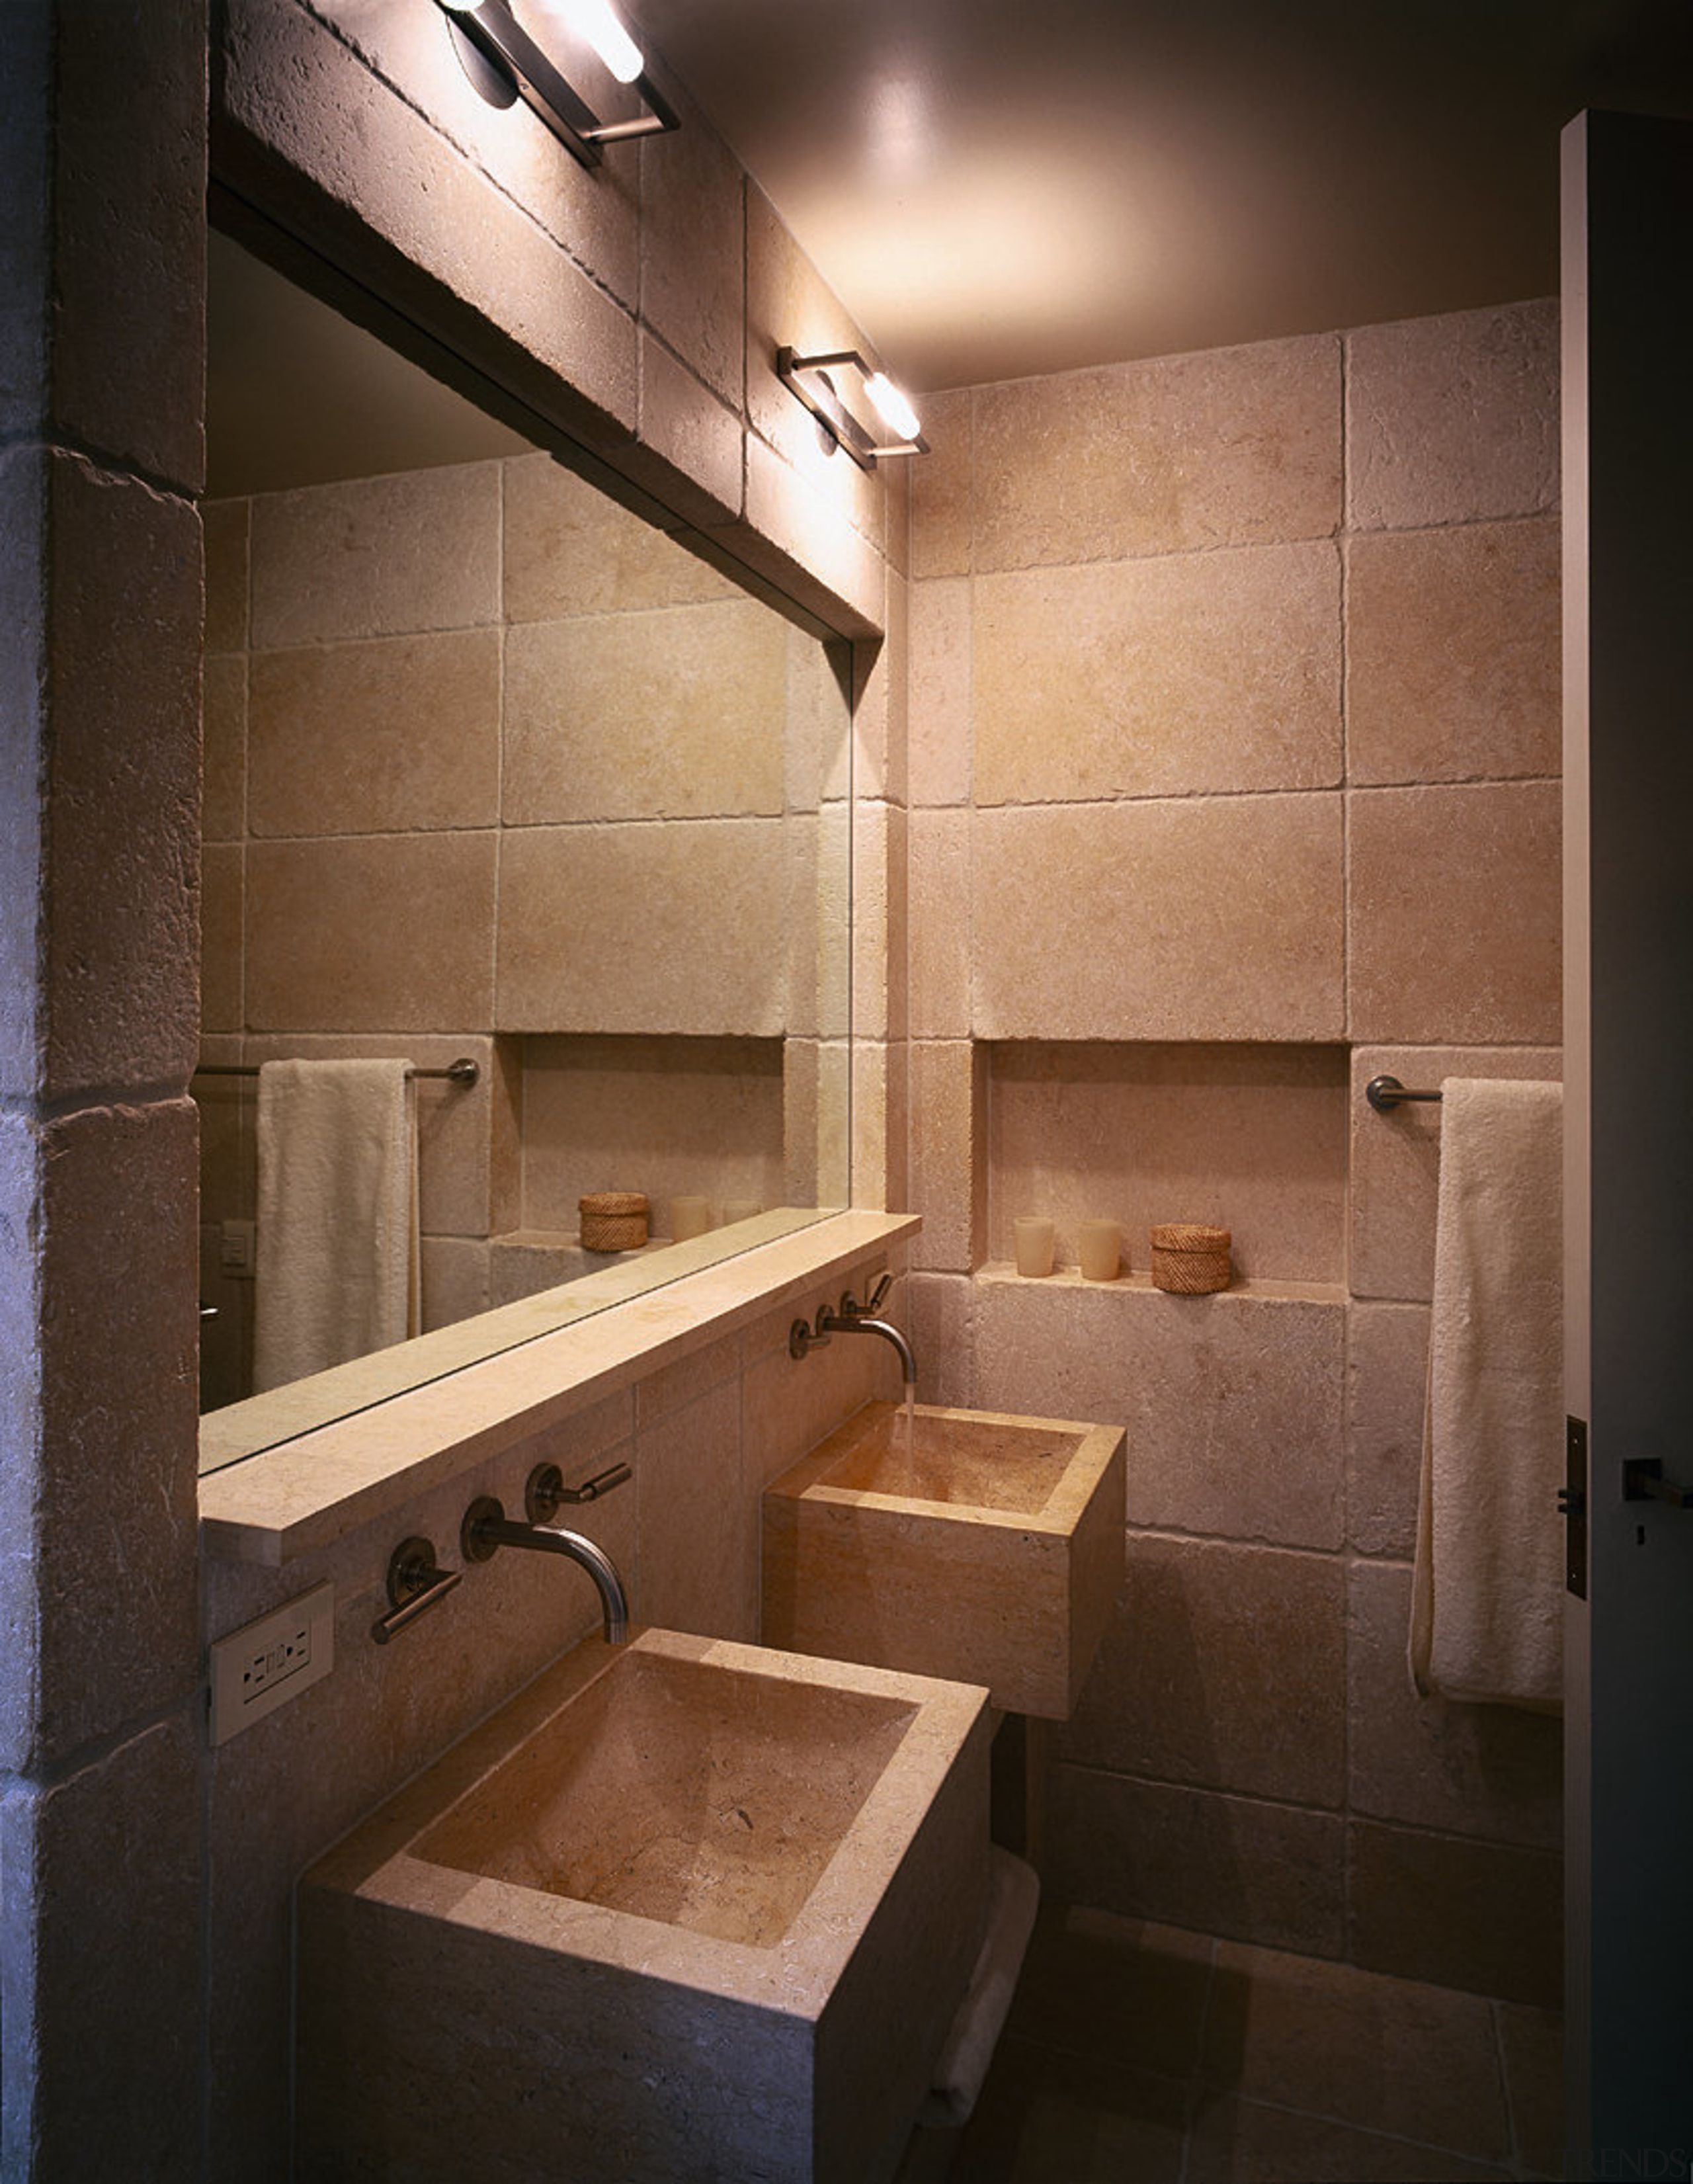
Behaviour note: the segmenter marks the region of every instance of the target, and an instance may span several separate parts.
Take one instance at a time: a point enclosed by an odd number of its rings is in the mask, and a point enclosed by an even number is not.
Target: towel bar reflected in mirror
[[[478,1061],[468,1057],[460,1057],[445,1067],[409,1067],[407,1073],[412,1079],[443,1079],[468,1089],[479,1082],[480,1070]],[[226,1076],[258,1077],[260,1064],[242,1065],[200,1065],[192,1073],[197,1076]]]
[[[1444,1095],[1440,1089],[1406,1089],[1395,1076],[1382,1074],[1370,1080],[1366,1088],[1366,1099],[1377,1112],[1388,1112],[1397,1105],[1406,1102],[1440,1102]]]

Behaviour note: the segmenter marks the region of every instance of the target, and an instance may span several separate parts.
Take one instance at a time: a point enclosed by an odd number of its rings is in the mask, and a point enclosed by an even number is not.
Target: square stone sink
[[[299,1904],[299,2106],[304,2176],[514,2184],[595,2176],[660,2184],[690,2179],[860,2181],[891,2176],[968,1976],[987,1893],[987,1698],[981,1690],[653,1630],[619,1649],[586,1641],[320,1862],[302,1881]]]
[[[767,1645],[987,1685],[997,1708],[1063,1720],[1072,1713],[1124,1574],[1124,1432],[1113,1427],[916,1406],[912,1440],[900,1406],[871,1403],[766,1490],[763,1506],[763,1636]]]

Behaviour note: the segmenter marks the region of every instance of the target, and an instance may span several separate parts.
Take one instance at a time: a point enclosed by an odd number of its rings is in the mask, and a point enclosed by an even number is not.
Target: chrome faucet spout
[[[887,1319],[856,1314],[844,1315],[825,1310],[818,1315],[818,1332],[825,1336],[836,1333],[862,1332],[879,1336],[893,1345],[900,1357],[905,1385],[914,1389],[918,1376],[911,1346],[903,1332]]]
[[[561,1556],[579,1563],[593,1580],[600,1598],[605,1642],[621,1645],[627,1638],[628,1607],[627,1591],[614,1562],[595,1542],[571,1529],[507,1519],[498,1501],[484,1496],[471,1503],[461,1526],[461,1547],[468,1561],[487,1561],[501,1546],[518,1547]]]

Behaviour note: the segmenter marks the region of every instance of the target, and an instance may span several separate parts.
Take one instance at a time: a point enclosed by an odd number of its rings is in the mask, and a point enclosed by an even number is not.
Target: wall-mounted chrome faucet
[[[553,1527],[543,1521],[563,1500],[593,1498],[631,1476],[627,1466],[619,1464],[574,1493],[564,1489],[558,1467],[543,1464],[532,1472],[525,1498],[530,1522],[507,1519],[498,1499],[481,1496],[469,1506],[461,1525],[460,1545],[466,1563],[488,1560],[504,1546],[559,1555],[576,1562],[592,1578],[600,1596],[605,1642],[621,1645],[627,1636],[628,1602],[622,1580],[610,1557],[597,1544],[574,1531]]]
[[[889,1321],[877,1316],[894,1279],[891,1273],[884,1272],[870,1297],[861,1304],[849,1292],[844,1294],[838,1310],[820,1306],[813,1326],[801,1318],[792,1322],[788,1345],[791,1357],[800,1360],[813,1349],[826,1346],[834,1334],[863,1332],[880,1336],[894,1346],[901,1360],[904,1383],[908,1389],[915,1388],[917,1376],[914,1355],[906,1336]]]

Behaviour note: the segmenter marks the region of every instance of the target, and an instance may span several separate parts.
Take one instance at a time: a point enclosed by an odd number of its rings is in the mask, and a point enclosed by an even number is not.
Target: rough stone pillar
[[[0,2168],[8,2180],[191,2177],[199,2167],[199,1713],[195,1485],[196,1117],[187,1095],[197,1038],[199,693],[206,22],[192,0],[14,0],[0,82]]]

